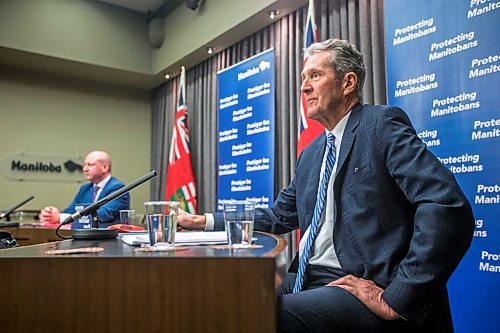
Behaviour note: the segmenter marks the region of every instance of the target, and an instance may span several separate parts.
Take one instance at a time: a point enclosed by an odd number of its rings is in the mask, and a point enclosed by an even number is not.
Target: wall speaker
[[[150,43],[157,48],[161,47],[164,41],[163,24],[163,19],[158,18],[150,21],[148,27],[148,35]]]

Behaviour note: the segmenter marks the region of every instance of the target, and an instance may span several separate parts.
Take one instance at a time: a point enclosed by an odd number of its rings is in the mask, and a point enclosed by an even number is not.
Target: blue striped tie
[[[334,144],[335,138],[332,133],[328,133],[327,138],[327,155],[324,172],[319,187],[316,203],[308,236],[300,258],[298,271],[293,291],[293,293],[301,292],[306,267],[308,264],[312,246],[318,234],[320,221],[325,204],[329,182],[335,162],[335,148]]]

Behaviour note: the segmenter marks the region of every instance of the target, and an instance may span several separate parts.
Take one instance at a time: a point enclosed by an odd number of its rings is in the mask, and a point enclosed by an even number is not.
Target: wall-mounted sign
[[[499,74],[500,62],[498,36],[500,28],[500,2],[483,0],[436,0],[432,1],[386,0],[384,4],[386,40],[388,98],[389,105],[398,105],[407,111],[420,138],[448,169],[452,172],[471,203],[476,218],[473,244],[448,283],[455,332],[498,332],[500,301],[500,151],[498,147],[500,143]]]
[[[59,181],[82,182],[85,180],[83,173],[83,156],[53,156],[33,154],[21,152],[15,152],[3,156],[0,168],[4,176],[10,179],[20,181]]]
[[[245,199],[255,201],[258,207],[266,208],[272,205],[274,194],[274,128],[275,110],[274,49],[270,49],[218,72],[219,86],[218,102],[219,120],[218,151],[218,210],[222,210],[223,203],[229,200],[240,200]]]

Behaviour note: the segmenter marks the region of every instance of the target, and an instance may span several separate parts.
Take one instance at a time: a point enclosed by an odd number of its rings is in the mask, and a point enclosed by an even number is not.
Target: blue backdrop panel
[[[500,124],[499,61],[500,1],[476,0],[441,0],[425,1],[403,0],[385,0],[388,104],[399,106],[408,112],[420,137],[453,173],[473,206],[476,222],[476,228],[471,248],[448,284],[453,316],[456,332],[499,332],[500,298]]]
[[[218,137],[218,210],[222,210],[222,203],[227,200],[234,200],[249,199],[255,201],[258,207],[268,208],[272,203],[274,195],[274,144],[275,94],[275,79],[274,49],[270,49],[222,71],[218,72],[218,80],[219,84],[218,101],[219,128]]]

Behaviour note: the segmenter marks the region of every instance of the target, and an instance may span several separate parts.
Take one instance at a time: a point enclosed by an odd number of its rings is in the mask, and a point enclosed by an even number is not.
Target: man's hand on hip
[[[383,289],[379,287],[372,281],[356,277],[352,275],[348,275],[330,283],[326,286],[336,286],[342,288],[355,296],[375,314],[385,320],[393,320],[398,318],[401,316],[393,310],[382,298]]]

